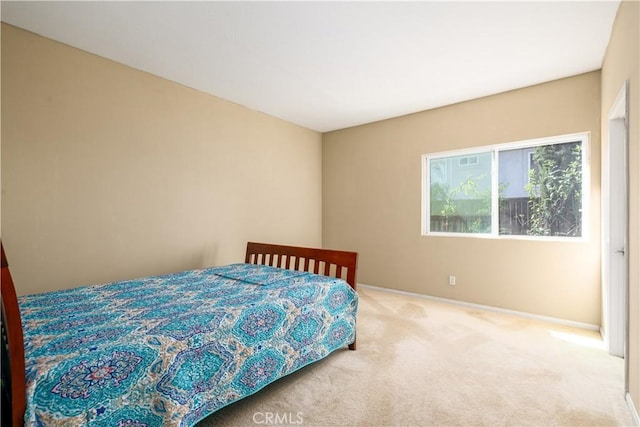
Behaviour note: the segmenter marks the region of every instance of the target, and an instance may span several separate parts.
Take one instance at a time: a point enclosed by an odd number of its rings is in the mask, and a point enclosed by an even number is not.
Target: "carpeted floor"
[[[370,426],[633,426],[633,420],[624,398],[623,360],[608,355],[603,349],[599,333],[490,312],[361,287],[358,321],[358,351],[338,350],[325,359],[278,381],[256,394],[220,410],[202,422],[198,426],[304,425],[311,426],[349,425]]]

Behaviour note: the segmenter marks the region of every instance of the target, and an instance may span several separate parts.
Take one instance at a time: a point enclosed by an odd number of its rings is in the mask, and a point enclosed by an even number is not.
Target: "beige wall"
[[[2,26],[2,237],[19,294],[23,294],[186,269],[242,261],[247,240],[319,246],[321,242],[321,138],[320,134],[4,24]]]
[[[623,1],[619,8],[602,68],[602,135],[608,135],[608,113],[624,82],[629,80],[629,159],[630,229],[628,249],[629,259],[629,325],[629,389],[636,410],[640,410],[640,227],[640,108],[640,3],[636,1]],[[603,152],[607,149],[608,139],[603,137]]]
[[[326,247],[339,247],[360,251],[359,282],[379,286],[600,325],[600,72],[593,72],[583,75],[411,115],[330,133],[323,135],[323,242]],[[453,237],[421,236],[421,155],[428,153],[579,132],[591,131],[591,173],[592,177],[590,238],[588,242],[551,242]],[[457,286],[448,286],[448,275],[457,275]]]

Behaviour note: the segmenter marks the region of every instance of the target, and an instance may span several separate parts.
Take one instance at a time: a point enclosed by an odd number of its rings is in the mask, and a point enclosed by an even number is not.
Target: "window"
[[[552,238],[584,238],[583,224],[587,215],[588,181],[588,134],[576,134],[564,136],[512,143],[452,152],[423,155],[423,234],[473,235],[494,237],[505,236],[530,236]]]
[[[461,166],[477,165],[479,161],[479,159],[477,155],[473,155],[475,156],[462,156],[458,158],[458,165]]]

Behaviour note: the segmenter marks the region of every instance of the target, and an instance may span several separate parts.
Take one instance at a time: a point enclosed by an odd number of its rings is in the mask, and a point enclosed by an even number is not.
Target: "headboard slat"
[[[330,275],[345,280],[354,290],[356,287],[356,274],[358,254],[355,252],[300,247],[248,242],[246,252],[245,262],[250,263],[275,266],[290,269],[300,270],[301,262],[304,257],[304,264],[303,271],[311,272],[318,274]],[[261,260],[254,254],[264,254]],[[290,262],[291,258],[295,259],[295,263]],[[332,265],[336,267],[332,273]],[[282,265],[282,258],[284,258],[284,265]],[[344,270],[346,270],[346,277],[344,277]],[[324,265],[321,270],[321,263]]]

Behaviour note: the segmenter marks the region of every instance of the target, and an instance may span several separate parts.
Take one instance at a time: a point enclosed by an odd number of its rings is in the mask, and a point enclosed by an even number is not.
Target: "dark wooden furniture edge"
[[[3,340],[2,345],[8,345],[8,352],[10,371],[10,377],[11,422],[13,426],[23,426],[26,401],[26,389],[25,366],[24,346],[22,326],[17,296],[2,243],[0,239],[1,263],[1,285],[2,308]],[[6,334],[6,344],[4,334]]]
[[[344,279],[356,291],[358,252],[301,247],[251,242],[247,242],[245,263],[267,265],[294,270],[300,270],[322,275],[336,277]],[[356,340],[348,346],[352,350],[356,350]]]

